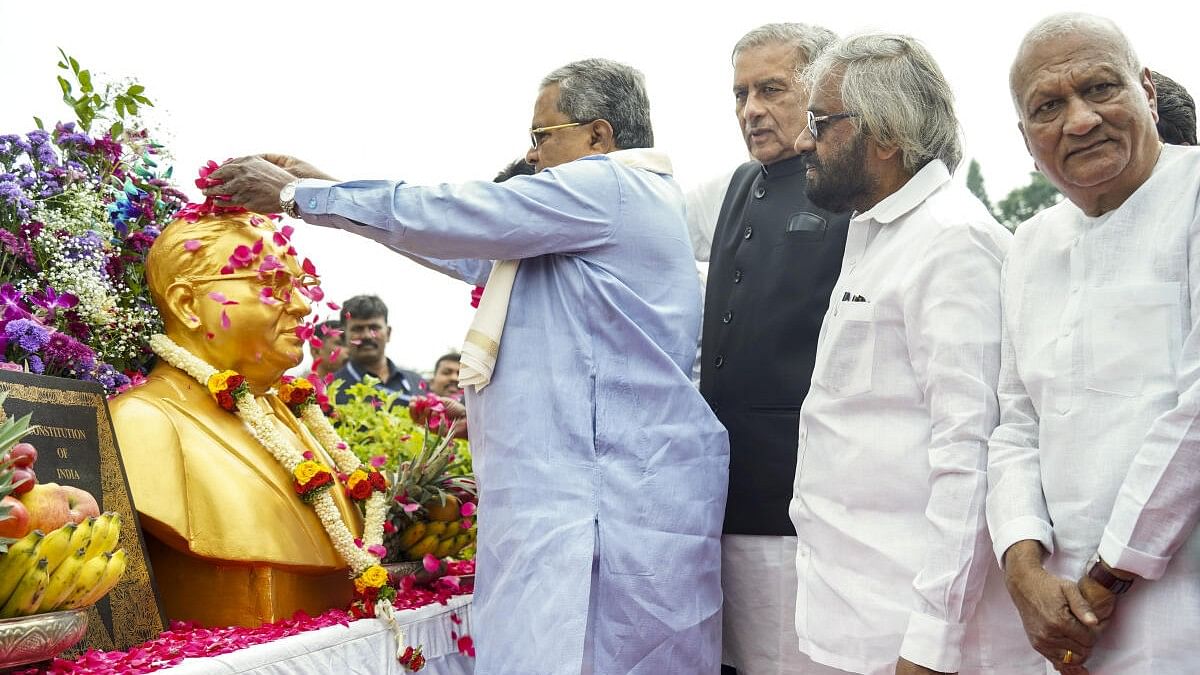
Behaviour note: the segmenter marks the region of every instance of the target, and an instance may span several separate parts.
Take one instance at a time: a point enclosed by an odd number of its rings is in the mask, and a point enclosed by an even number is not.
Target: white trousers
[[[797,548],[797,537],[745,535],[723,535],[722,541],[723,637],[723,662],[736,668],[739,675],[780,675],[839,674],[845,672],[814,663],[799,651],[795,625],[796,603],[798,592],[795,560]]]

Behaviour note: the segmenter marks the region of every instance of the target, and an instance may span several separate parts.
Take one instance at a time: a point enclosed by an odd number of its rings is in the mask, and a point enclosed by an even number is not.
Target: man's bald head
[[[1010,86],[1015,106],[1021,111],[1019,94],[1023,81],[1027,78],[1029,69],[1036,66],[1031,58],[1038,48],[1050,43],[1056,43],[1067,37],[1087,37],[1090,44],[1110,50],[1115,62],[1123,66],[1131,77],[1137,78],[1141,69],[1141,63],[1128,39],[1116,24],[1108,18],[1084,13],[1075,12],[1055,14],[1042,20],[1026,33],[1010,69]]]

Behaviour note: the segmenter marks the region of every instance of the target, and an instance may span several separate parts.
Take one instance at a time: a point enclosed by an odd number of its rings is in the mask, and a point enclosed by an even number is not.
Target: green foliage
[[[73,109],[83,133],[91,133],[92,124],[99,121],[109,124],[109,135],[114,138],[120,137],[124,130],[125,121],[138,115],[140,105],[153,106],[152,102],[144,96],[144,86],[134,83],[123,86],[107,84],[100,91],[95,87],[90,71],[81,67],[78,61],[59,48],[62,60],[58,62],[59,69],[66,70],[71,79],[60,75],[57,79],[63,93],[63,101]],[[34,118],[38,128],[44,128],[41,119]]]
[[[1040,211],[1059,202],[1063,197],[1055,186],[1039,172],[1031,172],[1030,181],[1027,185],[1014,189],[1000,202],[996,211],[996,216],[999,221],[1011,230],[1015,230],[1017,226]]]
[[[367,463],[373,457],[382,455],[387,458],[386,467],[392,472],[402,461],[411,461],[418,457],[426,446],[440,444],[441,438],[414,422],[407,407],[397,404],[398,394],[382,390],[375,386],[378,380],[369,375],[362,381],[345,388],[348,401],[334,406],[335,414],[332,419],[335,429],[361,460]],[[458,476],[472,475],[471,459],[468,442],[457,438],[454,442],[454,460],[447,469],[448,473]],[[343,384],[339,379],[330,386],[328,396],[332,402]]]
[[[979,164],[977,160],[972,159],[970,163],[966,180],[966,186],[989,210],[994,213],[994,209],[986,192],[984,185],[984,181]]]

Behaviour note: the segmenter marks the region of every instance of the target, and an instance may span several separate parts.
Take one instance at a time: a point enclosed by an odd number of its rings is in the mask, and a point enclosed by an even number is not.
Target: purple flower
[[[23,295],[11,284],[5,283],[0,288],[0,307],[5,310],[3,314],[4,319],[15,318],[29,318],[28,308],[23,301]]]
[[[27,358],[27,362],[30,372],[37,374],[43,374],[45,370],[44,362],[36,355],[31,354]]]
[[[25,220],[34,206],[33,202],[27,196],[19,184],[11,181],[0,181],[0,201],[6,202],[16,210],[20,220]]]
[[[31,269],[37,270],[38,268],[36,257],[29,242],[27,240],[4,229],[0,229],[0,254],[7,252],[23,262]]]
[[[49,342],[49,333],[46,328],[36,321],[24,318],[12,320],[5,325],[5,332],[10,342],[14,342],[27,352],[32,353],[39,351]]]
[[[86,134],[75,131],[75,122],[61,123],[56,124],[54,135],[56,143],[61,147],[66,147],[74,145],[90,148],[93,144],[93,140]]]
[[[57,293],[53,287],[47,287],[46,289],[34,293],[31,298],[31,302],[35,305],[47,310],[53,315],[56,309],[69,309],[78,305],[78,297],[68,292],[61,293]]]
[[[92,371],[95,366],[95,354],[90,348],[66,334],[57,331],[51,334],[49,341],[44,350],[46,361],[51,365],[62,368],[69,367],[78,373]]]

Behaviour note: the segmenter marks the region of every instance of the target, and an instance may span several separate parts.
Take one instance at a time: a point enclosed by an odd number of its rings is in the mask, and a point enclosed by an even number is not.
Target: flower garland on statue
[[[219,371],[162,334],[156,334],[149,341],[154,352],[168,363],[185,372],[205,386],[219,406],[241,418],[251,435],[292,475],[296,494],[305,502],[313,506],[334,547],[351,569],[356,592],[366,607],[373,607],[377,601],[391,601],[395,590],[387,585],[388,573],[379,563],[386,552],[382,544],[384,525],[387,513],[387,481],[377,469],[366,468],[342,440],[316,404],[314,386],[303,378],[283,377],[276,393],[335,461],[350,498],[364,503],[364,532],[361,540],[355,539],[342,519],[328,490],[335,485],[333,472],[310,452],[299,452],[281,437],[250,391],[243,376],[233,371]]]

